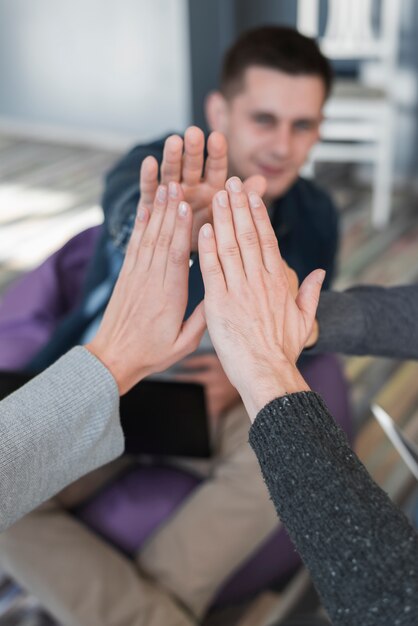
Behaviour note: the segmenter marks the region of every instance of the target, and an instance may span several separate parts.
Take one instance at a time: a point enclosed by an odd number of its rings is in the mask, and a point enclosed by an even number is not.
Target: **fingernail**
[[[258,208],[260,205],[261,207],[261,199],[259,195],[255,192],[249,192],[248,196],[249,198],[250,206],[253,208]]]
[[[158,187],[157,193],[157,197],[160,202],[162,202],[166,201],[167,195],[167,188],[164,186],[162,185]]]
[[[182,201],[182,203],[181,201],[178,208],[178,212],[181,217],[186,217],[188,212],[188,205],[187,203]]]
[[[221,191],[217,193],[216,198],[217,202],[221,207],[226,208],[228,205],[228,196],[226,191]]]
[[[213,231],[211,225],[207,224],[206,224],[202,227],[202,231],[203,237],[204,237],[208,239],[212,237],[213,233]]]
[[[319,270],[317,273],[317,281],[321,286],[324,281],[326,274],[325,270]]]
[[[178,196],[178,187],[176,183],[172,182],[170,182],[168,188],[170,197],[175,198],[179,197]]]
[[[242,184],[240,179],[236,177],[232,177],[227,183],[228,189],[229,189],[233,192],[240,192],[242,189]]]
[[[139,208],[137,214],[137,219],[142,222],[143,221],[144,221],[146,216],[146,212],[143,208]]]

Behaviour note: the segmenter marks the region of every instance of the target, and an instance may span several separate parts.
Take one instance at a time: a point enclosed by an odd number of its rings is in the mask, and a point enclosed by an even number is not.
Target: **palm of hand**
[[[198,232],[203,224],[212,221],[212,212],[211,205],[214,195],[220,190],[224,188],[228,173],[227,144],[225,137],[219,132],[212,132],[207,141],[207,153],[206,162],[204,157],[205,137],[202,131],[196,127],[191,127],[186,130],[184,139],[175,135],[169,137],[165,143],[161,168],[161,184],[166,185],[172,182],[180,183],[183,199],[190,204],[193,212],[192,249],[197,250]],[[146,157],[141,167],[140,183],[141,193],[140,205],[144,206],[151,210],[159,182],[157,161],[152,157]],[[253,176],[246,180],[244,184],[247,190],[253,189],[262,195],[265,189],[265,179],[261,176]]]

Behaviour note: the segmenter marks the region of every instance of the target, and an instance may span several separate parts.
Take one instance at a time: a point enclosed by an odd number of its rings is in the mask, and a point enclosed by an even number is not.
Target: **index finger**
[[[145,207],[151,211],[153,206],[154,199],[158,185],[158,161],[152,156],[148,156],[142,162],[140,170],[140,197],[139,206]]]
[[[255,192],[251,191],[248,195],[250,208],[253,219],[258,235],[264,266],[269,273],[285,272],[284,265],[281,256],[278,241],[274,231],[265,205],[260,196]]]
[[[215,189],[223,189],[227,176],[228,163],[227,156],[227,143],[224,135],[220,132],[214,131],[209,136],[207,143],[207,147],[208,155],[206,160],[204,178],[209,185]]]
[[[196,126],[192,126],[186,130],[184,140],[184,148],[183,165],[182,180],[186,185],[193,186],[198,185],[201,180],[202,176],[204,160],[204,148],[205,140],[203,131]]]
[[[182,161],[183,141],[181,137],[177,135],[172,135],[167,138],[164,145],[163,156],[161,167],[161,183],[168,185],[169,182],[180,182],[181,180]]]

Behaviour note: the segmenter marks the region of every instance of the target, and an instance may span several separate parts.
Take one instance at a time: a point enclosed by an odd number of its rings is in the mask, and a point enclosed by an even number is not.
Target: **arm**
[[[184,202],[178,203],[181,198],[180,186],[173,183],[176,192],[174,201],[164,186],[159,186],[151,217],[147,210],[140,208],[122,268],[96,337],[84,348],[76,348],[23,388],[0,403],[0,528],[4,528],[77,477],[122,452],[122,435],[118,419],[118,392],[122,395],[148,374],[163,370],[196,349],[206,326],[200,307],[184,322],[186,305],[192,218],[191,208]]]
[[[418,359],[418,285],[405,286],[388,288],[373,286],[357,287],[341,293],[333,292],[322,292],[317,313],[319,335],[316,344],[311,349],[312,353],[329,352],[341,352],[347,354],[368,355]]]
[[[38,377],[0,403],[0,531],[33,508],[84,474],[113,459],[123,452],[123,435],[119,420],[119,395],[115,380],[104,366],[84,348],[79,347],[74,349]]]
[[[265,207],[256,194],[250,194],[247,201],[240,185],[231,179],[227,184],[228,194],[216,194],[214,202],[214,230],[208,225],[203,226],[199,241],[200,258],[205,287],[205,311],[209,332],[226,373],[241,395],[253,425],[250,436],[273,500],[300,553],[310,570],[315,584],[334,623],[344,626],[393,624],[411,626],[418,621],[418,539],[406,520],[374,482],[353,453],[319,397],[311,391],[294,365],[312,329],[324,272],[314,271],[302,284],[296,297],[292,295],[286,269],[274,238]]]
[[[278,513],[307,567],[334,623],[347,625],[395,623],[406,625],[418,623],[418,537],[403,514],[395,507],[388,497],[373,481],[364,467],[349,447],[344,435],[335,423],[319,396],[309,391],[275,399],[260,411],[250,431],[250,442],[259,460],[263,475]]]

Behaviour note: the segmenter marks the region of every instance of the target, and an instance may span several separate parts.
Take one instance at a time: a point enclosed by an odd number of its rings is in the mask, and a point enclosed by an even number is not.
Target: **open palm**
[[[167,185],[171,182],[180,183],[185,200],[190,204],[193,214],[192,249],[197,250],[198,233],[202,224],[212,221],[212,211],[211,204],[215,193],[224,188],[228,173],[227,143],[223,134],[218,132],[212,132],[207,141],[207,156],[205,161],[205,137],[203,131],[195,126],[191,126],[186,131],[183,139],[177,135],[169,136],[165,143],[160,175],[157,160],[151,156],[146,158],[142,163],[140,177],[140,186],[141,192],[140,205],[151,211],[159,182]],[[252,176],[243,183],[247,191],[253,190],[262,195],[265,190],[265,179],[261,176]]]

